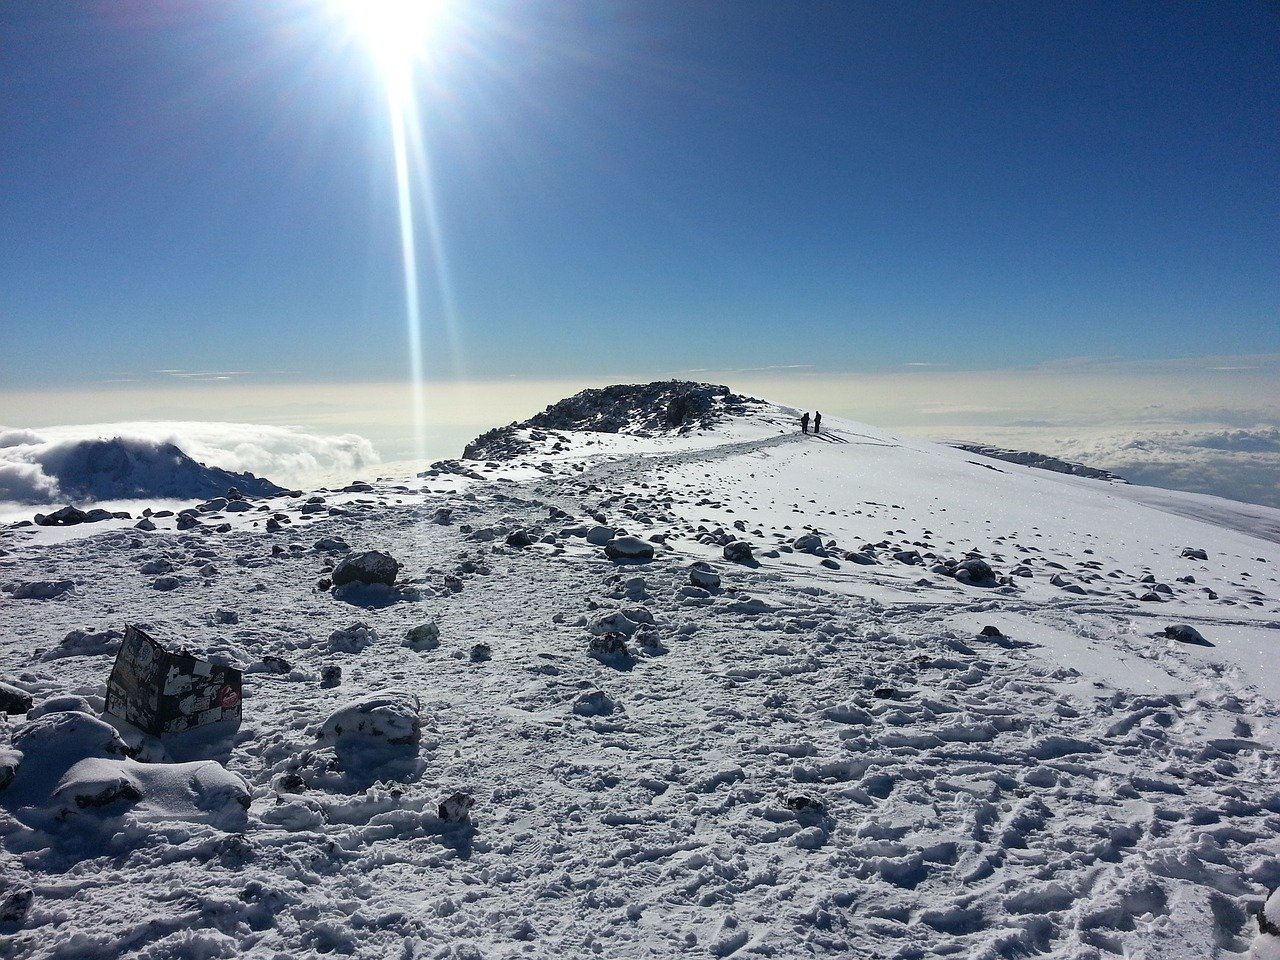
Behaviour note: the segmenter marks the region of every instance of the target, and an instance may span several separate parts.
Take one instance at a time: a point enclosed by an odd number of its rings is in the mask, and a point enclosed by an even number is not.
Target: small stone
[[[440,819],[447,822],[461,824],[470,823],[470,812],[475,802],[473,797],[463,792],[456,792],[439,803],[437,812]]]
[[[412,628],[406,633],[403,644],[413,650],[422,651],[435,649],[440,646],[439,633],[439,628],[435,621],[428,621]]]
[[[481,642],[474,644],[470,651],[470,660],[474,663],[488,662],[492,656],[492,652],[490,646],[486,643]]]
[[[340,684],[342,675],[342,670],[340,665],[332,664],[322,666],[321,675],[321,686],[327,688],[337,687]]]

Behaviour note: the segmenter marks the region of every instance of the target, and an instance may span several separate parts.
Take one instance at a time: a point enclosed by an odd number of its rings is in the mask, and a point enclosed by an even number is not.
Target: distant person
[[[819,434],[822,416],[820,412],[815,412],[813,420],[813,434]]]
[[[800,419],[803,434],[808,434],[808,428],[810,419],[810,415],[806,410]]]

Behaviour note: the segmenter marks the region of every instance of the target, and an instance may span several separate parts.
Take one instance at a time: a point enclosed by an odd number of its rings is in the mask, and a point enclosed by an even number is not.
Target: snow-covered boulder
[[[353,583],[393,585],[401,566],[391,555],[380,551],[367,551],[343,559],[334,569],[330,578],[335,587]]]
[[[73,629],[66,634],[58,645],[42,654],[41,659],[46,661],[65,657],[113,655],[118,651],[123,639],[123,632],[112,628],[104,630]]]
[[[21,752],[9,747],[0,747],[0,791],[4,790],[15,779],[23,758]]]
[[[639,627],[639,623],[621,611],[611,611],[596,616],[588,625],[589,632],[595,636],[604,636],[610,634],[620,634],[624,636],[632,636]]]
[[[1270,896],[1257,916],[1259,931],[1251,946],[1248,956],[1250,960],[1280,960],[1280,889],[1276,889]]]
[[[421,705],[418,696],[403,690],[391,690],[364,697],[334,711],[324,723],[319,733],[320,742],[333,748],[340,763],[346,768],[377,766],[410,752],[415,753],[421,738]]]
[[[6,585],[4,589],[12,595],[13,599],[23,599],[46,600],[55,599],[73,591],[75,586],[75,582],[69,579],[62,580],[44,580],[23,582]]]
[[[93,716],[97,713],[86,699],[77,695],[66,694],[48,698],[31,708],[27,715],[29,720],[34,720],[51,713],[66,712],[78,712]]]
[[[434,650],[440,646],[440,629],[434,620],[429,620],[410,629],[406,634],[404,640],[404,646],[417,651]]]
[[[359,653],[379,640],[379,636],[375,630],[362,622],[357,622],[349,626],[333,631],[328,638],[328,647],[331,652]]]
[[[124,757],[125,744],[116,729],[104,721],[87,713],[73,710],[51,712],[18,726],[13,733],[13,746],[43,768],[64,770],[79,760],[91,757]]]
[[[609,540],[604,546],[605,555],[610,559],[617,561],[631,561],[635,562],[652,560],[654,556],[654,548],[652,544],[634,536],[620,536]]]
[[[250,791],[244,780],[215,761],[205,760],[183,763],[142,763],[129,759],[86,758],[73,765],[65,774],[54,791],[54,797],[65,810],[87,811],[98,810],[105,814],[126,813],[135,822],[171,821],[208,824],[233,831],[243,828],[245,812],[250,804]]]
[[[577,696],[573,702],[571,708],[573,713],[582,716],[604,716],[614,713],[617,708],[615,701],[602,691],[597,689],[585,691]]]

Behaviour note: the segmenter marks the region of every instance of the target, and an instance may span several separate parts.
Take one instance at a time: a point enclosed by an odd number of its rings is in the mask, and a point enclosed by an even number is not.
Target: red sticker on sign
[[[217,695],[217,701],[220,707],[224,709],[229,709],[233,708],[239,704],[241,700],[241,695],[231,685],[224,685],[220,689]]]

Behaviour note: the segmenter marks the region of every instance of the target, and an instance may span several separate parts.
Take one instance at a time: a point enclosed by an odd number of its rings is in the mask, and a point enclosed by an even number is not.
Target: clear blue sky
[[[553,376],[810,363],[823,370],[887,370],[922,361],[979,369],[1083,355],[1143,358],[1280,352],[1280,16],[1274,3],[886,3],[484,0],[457,6],[419,91],[468,376]],[[9,386],[85,383],[163,369],[237,371],[261,380],[400,379],[407,373],[390,141],[379,79],[324,0],[57,3],[8,0],[0,11],[0,373]],[[428,373],[453,374],[434,284],[426,283]]]

